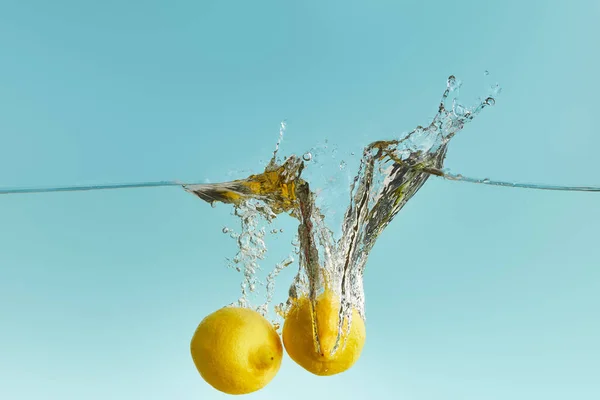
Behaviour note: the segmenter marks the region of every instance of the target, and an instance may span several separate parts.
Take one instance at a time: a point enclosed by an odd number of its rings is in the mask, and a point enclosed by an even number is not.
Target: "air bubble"
[[[488,70],[485,70],[484,73],[485,76],[488,76],[490,74]]]
[[[216,201],[212,201],[210,204],[212,208],[216,208],[217,204],[217,203]]]
[[[309,152],[306,153],[302,156],[303,160],[308,162],[312,160],[312,154]]]
[[[454,103],[453,112],[454,110],[455,115],[460,116],[464,116],[466,112],[466,108],[462,105],[458,103]]]
[[[222,231],[225,235],[226,234],[230,232],[230,229],[226,227],[223,227]]]
[[[491,97],[489,97],[485,100],[485,104],[489,106],[494,106],[495,104],[495,99]]]
[[[488,178],[484,178],[482,181],[482,183],[486,184],[489,183],[490,183],[490,179]]]

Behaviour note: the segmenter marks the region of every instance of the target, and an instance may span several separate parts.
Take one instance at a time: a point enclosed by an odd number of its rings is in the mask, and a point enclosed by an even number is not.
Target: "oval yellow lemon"
[[[256,311],[250,309],[237,307],[225,307],[207,316],[198,326],[191,341],[191,354],[195,365],[202,378],[215,389],[228,394],[247,394],[263,388],[274,378],[280,368],[283,350],[280,338],[272,324]]]
[[[282,334],[284,346],[288,354],[295,362],[308,371],[314,374],[323,376],[337,374],[345,371],[352,367],[359,358],[363,348],[366,336],[365,325],[357,310],[353,309],[352,320],[349,332],[347,332],[348,321],[344,322],[344,333],[340,339],[342,344],[335,353],[331,354],[337,340],[340,302],[338,297],[329,289],[318,297],[315,306],[315,313],[316,321],[313,321],[312,308],[309,300],[306,296],[298,299],[293,303],[285,318]],[[320,346],[320,352],[316,351],[314,334],[317,333]],[[317,328],[316,333],[314,327],[315,323]]]

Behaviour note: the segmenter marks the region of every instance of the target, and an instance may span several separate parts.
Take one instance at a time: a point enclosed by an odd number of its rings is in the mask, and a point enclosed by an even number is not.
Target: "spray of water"
[[[221,202],[233,204],[242,222],[242,232],[238,238],[239,252],[236,260],[244,266],[243,299],[246,295],[246,290],[253,287],[255,272],[266,251],[264,243],[264,230],[256,231],[254,222],[259,216],[269,222],[281,213],[287,213],[298,220],[298,246],[299,270],[289,290],[288,306],[296,297],[307,296],[314,303],[318,295],[327,287],[341,299],[338,341],[333,351],[344,345],[342,341],[344,321],[348,321],[346,329],[350,327],[353,307],[365,319],[363,276],[369,254],[378,237],[397,214],[432,175],[454,179],[458,178],[442,171],[449,141],[485,108],[495,104],[494,94],[499,92],[497,87],[491,89],[491,93],[473,107],[466,107],[459,102],[457,96],[460,83],[454,76],[450,76],[435,117],[427,127],[419,126],[399,139],[374,142],[365,147],[358,172],[352,181],[348,206],[344,214],[340,236],[336,238],[331,227],[327,226],[324,212],[317,206],[318,194],[312,191],[310,184],[301,177],[306,164],[315,161],[314,152],[307,152],[301,157],[289,156],[282,163],[278,158],[279,145],[285,128],[283,124],[278,145],[264,172],[241,180],[223,183],[185,186],[187,191],[210,203]],[[267,289],[267,302],[259,308],[265,313],[272,296],[274,276],[291,262],[276,266]],[[285,305],[278,311],[285,313]],[[346,166],[341,162],[340,170]]]

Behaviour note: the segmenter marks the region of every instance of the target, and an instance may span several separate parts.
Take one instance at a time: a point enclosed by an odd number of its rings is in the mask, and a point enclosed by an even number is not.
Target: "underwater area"
[[[0,399],[225,399],[237,394],[250,399],[546,399],[597,399],[600,395],[600,319],[600,261],[596,251],[600,221],[600,175],[597,163],[600,52],[595,51],[600,7],[594,1],[479,4],[470,1],[416,3],[316,1],[297,3],[138,2],[87,4],[63,0],[51,3],[9,1],[0,5],[0,46],[6,54],[0,66]]]

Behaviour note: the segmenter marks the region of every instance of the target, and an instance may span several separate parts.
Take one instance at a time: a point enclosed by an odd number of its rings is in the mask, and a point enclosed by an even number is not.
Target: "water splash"
[[[451,173],[442,167],[449,140],[486,107],[495,105],[497,96],[502,92],[498,83],[490,84],[485,98],[473,107],[466,107],[457,100],[461,83],[455,76],[449,76],[435,119],[426,127],[419,126],[399,139],[372,143],[364,149],[358,174],[352,178],[350,204],[343,215],[342,234],[336,239],[330,222],[325,223],[324,215],[331,212],[323,203],[320,188],[311,188],[303,175],[305,165],[309,164],[312,170],[324,170],[327,165],[323,162],[330,146],[326,142],[299,157],[293,155],[282,161],[277,157],[286,128],[285,120],[280,124],[279,137],[272,157],[263,173],[252,175],[245,179],[222,183],[183,184],[177,181],[170,181],[0,189],[0,195],[179,186],[216,207],[219,202],[233,204],[241,223],[240,234],[225,226],[222,231],[237,241],[238,252],[230,264],[243,274],[241,305],[250,306],[248,298],[261,283],[256,274],[267,251],[265,241],[265,226],[281,213],[287,213],[299,221],[298,235],[293,244],[299,259],[299,271],[289,289],[290,300],[306,294],[313,300],[326,283],[343,298],[339,314],[350,319],[352,307],[357,308],[362,318],[365,318],[362,278],[368,255],[377,238],[405,204],[422,186],[431,175],[453,181],[504,187],[545,190],[600,192],[600,186],[565,186],[492,180],[488,178],[474,178]],[[275,278],[278,273],[293,262],[286,259],[275,267],[267,278],[267,302],[258,308],[264,311],[272,299]],[[336,163],[340,171],[349,171],[345,160]],[[285,303],[277,307],[278,314],[285,314]],[[332,160],[337,156],[335,146],[331,152]]]
[[[289,290],[288,306],[294,298],[306,295],[314,302],[319,294],[326,288],[333,291],[341,300],[338,339],[333,351],[344,345],[340,339],[344,337],[342,329],[344,320],[351,321],[353,307],[365,319],[363,276],[369,254],[376,240],[395,216],[432,175],[452,177],[442,171],[448,145],[451,139],[485,108],[496,103],[491,94],[471,108],[459,103],[458,92],[462,82],[450,75],[435,117],[427,127],[419,126],[399,139],[373,142],[364,149],[358,173],[352,180],[349,203],[343,218],[340,237],[336,238],[331,227],[326,224],[324,214],[318,203],[318,195],[301,176],[307,161],[313,166],[319,164],[319,157],[323,152],[312,149],[300,158],[292,155],[282,164],[277,161],[277,149],[264,172],[239,181],[185,187],[185,189],[206,201],[232,203],[241,213],[243,231],[248,230],[247,239],[239,245],[247,253],[244,270],[250,271],[245,282],[246,287],[253,283],[252,277],[263,254],[264,232],[255,233],[253,219],[260,214],[270,222],[278,214],[287,213],[299,221],[298,236],[299,270]],[[327,150],[328,142],[321,147]],[[285,312],[285,306],[280,311]]]
[[[287,122],[284,120],[280,122],[280,124],[279,135],[272,158],[269,165],[273,165],[276,163],[281,163],[281,161],[278,157],[278,153],[280,149],[281,144],[284,138],[285,133],[287,126]]]

